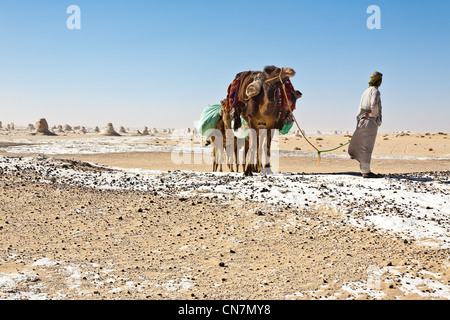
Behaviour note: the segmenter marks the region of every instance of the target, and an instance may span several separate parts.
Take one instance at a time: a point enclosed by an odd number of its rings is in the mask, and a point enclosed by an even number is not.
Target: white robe
[[[381,124],[382,120],[382,108],[380,94],[377,87],[372,86],[364,91],[361,99],[360,106],[357,117],[357,127],[355,132],[352,137],[348,152],[351,158],[359,161],[361,165],[361,171],[364,173],[370,173],[370,164],[375,142],[377,136],[378,128]],[[366,112],[372,113],[373,117],[369,118],[365,116]]]

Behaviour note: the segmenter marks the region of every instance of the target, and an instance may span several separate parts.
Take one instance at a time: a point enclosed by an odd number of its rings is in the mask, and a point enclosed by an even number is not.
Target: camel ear
[[[252,83],[247,86],[246,90],[246,94],[249,99],[258,95],[259,95],[261,88],[262,84],[261,80],[257,79],[255,79]]]

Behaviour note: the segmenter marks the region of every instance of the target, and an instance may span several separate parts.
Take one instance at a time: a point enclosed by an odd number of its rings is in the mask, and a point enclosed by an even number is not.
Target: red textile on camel
[[[225,107],[227,111],[230,111],[230,109],[234,109],[235,105],[238,101],[237,99],[241,82],[241,79],[243,72],[239,73],[238,73],[233,81],[229,86],[227,92],[226,105]]]
[[[295,90],[289,78],[285,81],[284,81],[286,93],[285,96],[283,88],[278,89],[279,91],[280,99],[278,103],[279,103],[279,107],[284,110],[289,111],[289,110],[294,111],[296,107]],[[288,100],[286,102],[286,100],[286,94],[287,95]]]
[[[236,105],[239,104],[245,105],[245,101],[238,101],[238,95],[242,79],[243,72],[240,73],[238,73],[233,81],[229,86],[227,92],[227,98],[225,99],[226,103],[225,107],[227,111],[234,110]],[[296,107],[295,90],[289,78],[284,81],[287,96],[288,100],[287,101],[284,93],[283,88],[278,89],[279,99],[278,104],[281,109],[294,111]]]

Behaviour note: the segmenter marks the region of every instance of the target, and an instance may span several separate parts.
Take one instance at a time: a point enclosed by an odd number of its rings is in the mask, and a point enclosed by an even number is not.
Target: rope
[[[321,155],[321,153],[334,151],[347,145],[350,144],[351,141],[348,141],[347,143],[333,149],[327,150],[318,151],[319,162],[318,162],[317,166],[319,166]]]
[[[324,153],[334,151],[343,147],[349,144],[350,144],[351,141],[348,141],[347,143],[332,149],[326,150],[320,150],[315,147],[306,137],[306,136],[303,131],[299,126],[292,111],[291,112],[291,113],[297,126],[305,140],[317,151],[318,158],[317,167],[318,167],[321,161],[321,153]]]
[[[320,153],[327,152],[329,152],[334,151],[347,145],[350,144],[351,141],[348,141],[347,143],[333,149],[328,150],[324,150],[320,151]]]
[[[330,150],[322,150],[322,151],[316,148],[307,138],[303,131],[300,127],[295,117],[291,108],[289,106],[289,110],[298,128],[302,134],[303,138],[307,141],[309,145],[317,151],[318,157],[317,167],[318,167],[321,161],[321,153],[329,152],[334,151],[347,145],[351,142],[349,141],[345,144]],[[289,103],[289,101],[286,90],[285,85],[281,77],[282,71],[281,69],[279,76],[269,79],[265,81],[266,83],[277,78],[279,78],[281,82],[285,97],[287,102]]]

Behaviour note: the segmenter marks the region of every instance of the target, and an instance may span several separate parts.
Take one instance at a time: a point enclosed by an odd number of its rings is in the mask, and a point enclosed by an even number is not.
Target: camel
[[[213,148],[213,172],[217,172],[218,167],[220,172],[222,172],[222,166],[224,151],[225,150],[227,165],[230,171],[234,173],[234,164],[236,164],[236,172],[239,172],[239,160],[238,162],[239,150],[242,143],[235,137],[232,131],[232,118],[229,111],[227,111],[225,107],[226,101],[221,101],[222,107],[220,113],[222,117],[216,126],[216,130],[222,135],[222,140],[216,139],[217,137],[213,135],[211,136],[211,140]],[[242,167],[243,171],[245,170],[245,156],[249,146],[248,138],[244,138],[244,151]]]
[[[233,130],[232,125],[232,117],[230,113],[226,108],[226,101],[221,101],[222,107],[221,111],[222,117],[224,124],[225,133],[224,138],[224,143],[227,153],[226,152],[228,166],[231,172],[234,172],[234,164],[236,164],[236,172],[239,172],[239,160],[238,162],[239,148],[242,143],[237,137],[235,137],[232,131]],[[244,172],[245,169],[245,158],[247,150],[248,150],[249,144],[248,138],[244,138],[244,153],[242,166]],[[233,148],[226,148],[232,144]]]
[[[263,72],[259,72],[258,86],[257,90],[247,90],[247,86],[242,86],[239,91],[239,95],[242,96],[243,89],[247,93],[251,91],[244,100],[249,101],[241,109],[240,115],[246,121],[249,128],[249,151],[247,154],[247,163],[244,174],[251,175],[255,172],[261,172],[270,173],[270,148],[272,136],[272,129],[282,130],[284,122],[290,111],[279,108],[279,100],[284,93],[282,87],[284,82],[290,78],[295,76],[295,71],[290,68],[278,68],[274,66],[266,66]],[[266,145],[265,163],[262,163],[260,152],[260,147],[264,142]],[[262,129],[266,129],[267,136],[263,138],[260,134]],[[297,90],[295,99],[301,97],[301,93]]]

